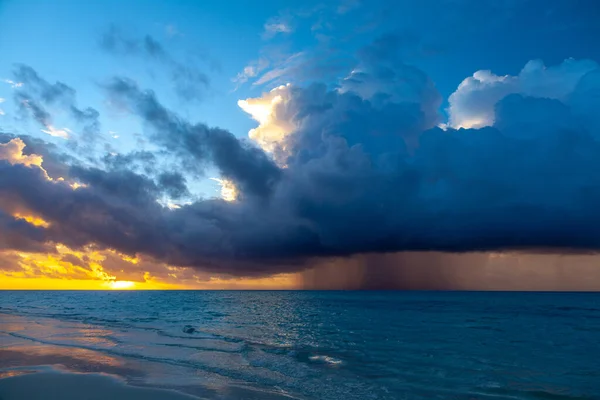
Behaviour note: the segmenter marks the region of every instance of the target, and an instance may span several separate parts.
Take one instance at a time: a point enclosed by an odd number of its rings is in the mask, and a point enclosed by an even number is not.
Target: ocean
[[[207,399],[600,399],[600,294],[578,293],[374,292],[252,291],[120,291],[104,292],[52,291],[0,291],[0,377],[14,375],[19,371],[35,372],[50,368],[79,373],[102,373],[120,377],[129,385],[173,390]]]

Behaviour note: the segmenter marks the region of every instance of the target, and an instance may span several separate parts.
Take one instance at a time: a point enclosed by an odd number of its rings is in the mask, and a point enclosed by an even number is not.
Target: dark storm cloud
[[[141,170],[143,172],[148,175],[156,173],[158,161],[157,156],[155,153],[148,151],[134,151],[127,153],[108,153],[103,156],[102,161],[106,168],[110,170],[129,169],[135,171]]]
[[[155,239],[163,235],[149,227],[160,218],[160,206],[151,197],[154,188],[152,184],[141,177],[134,178],[127,174],[115,174],[107,173],[105,177],[97,170],[74,169],[74,174],[95,187],[74,190],[64,182],[47,181],[41,169],[16,164],[12,166],[4,162],[0,166],[0,192],[2,196],[12,198],[22,206],[43,217],[52,225],[45,230],[48,239],[77,248],[87,243],[97,243],[101,246],[112,246],[121,243],[118,247],[130,253],[144,240],[158,246],[163,240]]]
[[[515,254],[466,253],[456,254],[433,252],[405,252],[403,253],[371,254],[357,255],[316,262],[311,268],[299,274],[299,286],[305,289],[370,290],[480,290],[523,291],[600,291],[600,270],[597,266],[597,254]]]
[[[173,172],[163,172],[158,176],[157,180],[160,187],[168,196],[174,199],[179,199],[183,197],[188,196],[189,194],[186,184],[186,180],[184,176],[179,173]]]
[[[45,237],[39,239],[40,245],[47,242],[60,242],[74,249],[92,243],[101,248],[112,248],[128,254],[141,253],[176,264],[202,267],[211,270],[248,274],[270,270],[268,266],[260,264],[256,260],[271,259],[276,256],[287,257],[281,250],[297,249],[302,243],[302,231],[295,233],[293,228],[282,226],[276,228],[282,236],[268,241],[262,240],[278,219],[276,215],[256,215],[256,210],[242,204],[228,204],[219,200],[203,201],[171,211],[155,202],[156,186],[146,178],[126,173],[104,173],[100,170],[75,168],[72,175],[80,178],[87,186],[74,190],[66,183],[48,181],[40,169],[0,162],[0,198],[10,198],[28,210],[42,216],[50,223],[50,227],[41,230]],[[244,229],[246,225],[253,229]]]
[[[150,179],[146,177],[127,170],[106,171],[96,168],[87,168],[76,166],[71,168],[70,176],[78,180],[83,183],[92,187],[97,191],[118,201],[124,200],[132,203],[141,202],[150,202],[155,199],[159,192],[158,186]]]
[[[105,169],[71,166],[69,176],[87,185],[74,190],[64,182],[48,181],[36,166],[0,164],[0,198],[10,197],[51,223],[40,240],[51,240],[75,247],[92,244],[130,254],[139,253],[173,264],[238,275],[250,275],[299,270],[318,259],[346,257],[358,254],[432,250],[457,253],[478,251],[595,252],[600,248],[600,145],[595,113],[600,85],[595,71],[587,73],[564,100],[514,94],[496,103],[493,125],[480,129],[437,129],[439,97],[432,83],[423,72],[374,51],[361,58],[359,67],[334,91],[319,83],[305,88],[286,86],[264,96],[281,96],[266,124],[288,129],[274,139],[270,127],[261,125],[255,132],[275,149],[271,155],[224,130],[190,122],[163,106],[152,91],[141,90],[132,80],[114,79],[104,87],[113,101],[121,104],[145,123],[148,139],[182,162],[183,169],[153,179],[127,168],[129,160],[116,161],[119,167]],[[237,201],[199,200],[172,211],[155,201],[165,192],[172,196],[185,192],[185,176],[201,174],[206,166],[215,166],[223,177],[232,181],[242,194]],[[384,287],[383,283],[370,278],[368,287]]]
[[[210,81],[207,75],[198,68],[191,59],[186,62],[180,62],[163,47],[156,39],[149,35],[139,38],[133,38],[127,36],[114,26],[102,35],[100,42],[101,48],[110,53],[121,56],[137,56],[156,61],[164,65],[169,69],[170,77],[174,87],[176,94],[184,100],[201,100],[204,96],[210,85]]]
[[[105,171],[97,168],[91,168],[76,166],[71,168],[69,176],[77,180],[82,183],[90,186],[103,195],[108,196],[117,200],[128,199],[129,202],[152,203],[159,196],[163,193],[174,199],[179,199],[189,195],[185,178],[180,174],[176,172],[163,172],[158,175],[156,181],[145,175],[139,174],[127,169],[117,169],[109,171]]]
[[[30,252],[45,252],[49,249],[45,244],[48,239],[46,231],[42,228],[36,227],[21,219],[15,218],[7,214],[0,210],[0,250],[4,250],[9,249]]]
[[[223,176],[231,180],[242,189],[245,194],[250,195],[267,196],[280,176],[281,172],[269,157],[261,150],[248,143],[239,140],[229,132],[218,128],[212,128],[200,123],[193,124],[170,111],[160,104],[152,91],[141,91],[134,82],[128,79],[116,78],[105,87],[110,96],[118,101],[124,101],[134,114],[138,114],[151,130],[151,139],[156,143],[164,147],[182,159],[185,167],[198,174],[202,173],[205,166],[211,163],[217,167]]]
[[[51,129],[52,123],[52,116],[47,108],[50,107],[56,107],[67,111],[72,118],[82,126],[84,138],[88,140],[92,140],[98,137],[100,130],[99,114],[98,111],[90,107],[83,109],[78,108],[76,104],[76,91],[72,88],[64,83],[58,81],[53,84],[42,78],[34,69],[29,66],[20,64],[14,68],[13,73],[15,80],[24,83],[22,87],[15,91],[15,99],[20,110],[25,113],[30,112],[34,119],[46,129]]]

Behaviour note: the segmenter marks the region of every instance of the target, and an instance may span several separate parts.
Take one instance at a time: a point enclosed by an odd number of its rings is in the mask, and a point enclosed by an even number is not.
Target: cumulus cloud
[[[287,135],[293,132],[295,127],[290,118],[279,117],[276,109],[278,104],[288,102],[291,96],[291,84],[279,86],[264,94],[259,98],[251,98],[238,101],[238,106],[260,124],[258,127],[254,128],[249,131],[249,137],[253,140],[264,150],[273,154],[282,143]]]
[[[50,223],[40,241],[55,241],[75,248],[92,245],[132,255],[138,253],[169,264],[244,276],[296,271],[330,260],[368,254],[412,251],[465,252],[595,252],[600,248],[599,177],[600,144],[593,129],[593,104],[597,104],[598,80],[594,70],[573,79],[582,63],[570,61],[572,67],[561,66],[564,78],[553,68],[526,68],[519,86],[529,88],[523,92],[510,92],[493,102],[494,124],[480,129],[438,129],[440,96],[426,74],[395,60],[376,64],[377,52],[365,53],[355,71],[335,89],[322,84],[282,86],[239,105],[260,123],[250,134],[251,142],[240,140],[228,131],[188,120],[162,105],[154,92],[142,89],[133,81],[117,77],[103,86],[107,94],[144,122],[146,138],[180,160],[180,174],[160,174],[154,178],[126,167],[132,163],[141,163],[145,154],[111,160],[118,167],[95,168],[69,165],[69,176],[84,185],[76,190],[65,183],[46,179],[37,169],[16,163],[0,162],[0,200],[10,198]],[[157,200],[166,192],[173,197],[186,194],[185,176],[202,175],[207,167],[216,168],[222,178],[236,187],[237,195],[228,202],[218,199],[199,199],[176,208],[163,207]],[[557,85],[549,92],[549,75]]]
[[[0,116],[5,115],[5,114],[4,110],[0,108]],[[0,104],[6,101],[5,100],[4,98],[0,98]]]
[[[576,86],[585,75],[599,67],[595,61],[567,59],[561,65],[546,67],[541,60],[529,61],[517,76],[506,75],[502,76],[496,75],[488,70],[478,71],[461,82],[457,89],[449,98],[449,105],[450,126],[457,128],[476,128],[493,125],[495,118],[495,105],[503,98],[510,94],[519,94],[525,96],[554,99],[564,102],[568,102],[568,97],[573,93]]]
[[[157,181],[160,189],[166,193],[169,197],[176,200],[189,195],[185,177],[181,174],[176,172],[163,172],[158,175]]]
[[[53,179],[65,178],[68,177],[69,163],[73,162],[72,158],[62,153],[62,150],[57,145],[49,143],[43,140],[26,135],[14,135],[0,131],[0,142],[3,146],[3,159],[11,163],[11,157],[14,161],[17,154],[18,163],[22,163],[23,158],[34,162],[23,163],[29,165],[43,166],[48,176]]]
[[[0,160],[7,160],[11,165],[18,164],[22,164],[28,166],[34,165],[40,167],[42,166],[43,159],[41,155],[33,154],[25,155],[23,151],[26,145],[21,138],[15,138],[6,143],[0,143]]]
[[[574,115],[589,131],[594,133],[597,138],[600,131],[600,113],[598,113],[598,105],[600,101],[600,67],[583,76],[576,85],[574,90],[569,96],[568,103],[573,111]]]
[[[190,60],[183,62],[176,59],[173,55],[169,53],[159,41],[149,35],[140,38],[127,36],[120,30],[114,26],[102,35],[100,43],[101,47],[106,51],[112,54],[120,56],[135,56],[158,62],[167,67],[169,71],[171,81],[176,94],[184,100],[200,100],[205,96],[206,92],[210,85],[210,81],[208,75],[200,69]]]
[[[340,137],[350,146],[361,144],[364,149],[376,155],[383,150],[380,146],[385,146],[393,151],[404,150],[406,144],[413,145],[418,134],[436,125],[440,119],[437,112],[441,99],[433,84],[422,71],[399,62],[385,62],[383,57],[366,58],[342,81],[337,89],[329,90],[325,85],[315,84],[303,89],[290,84],[277,87],[257,98],[238,101],[238,105],[258,122],[259,126],[249,132],[250,138],[255,141],[266,151],[273,154],[280,165],[285,165],[297,151],[292,148],[299,146],[307,146],[303,150],[304,154],[315,150],[306,144],[313,143],[322,147],[321,140],[332,137]]]

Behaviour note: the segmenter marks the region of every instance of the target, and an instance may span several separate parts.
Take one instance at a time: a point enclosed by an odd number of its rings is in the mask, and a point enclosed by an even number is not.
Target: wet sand
[[[90,400],[171,400],[192,400],[201,398],[169,390],[156,389],[128,386],[122,380],[110,375],[90,373],[85,374],[64,372],[47,368],[36,371],[32,369],[19,371],[14,370],[0,379],[0,400],[79,400],[83,399]]]

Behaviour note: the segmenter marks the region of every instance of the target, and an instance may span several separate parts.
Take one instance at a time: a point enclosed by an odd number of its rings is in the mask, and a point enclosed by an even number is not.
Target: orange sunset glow
[[[280,274],[273,276],[257,278],[248,278],[217,276],[198,272],[193,269],[170,266],[163,263],[125,255],[111,250],[100,251],[90,250],[86,252],[74,251],[63,245],[56,245],[56,254],[15,252],[0,252],[0,260],[6,264],[0,266],[0,290],[177,290],[200,289],[297,289],[297,276],[293,274]],[[39,221],[29,217],[22,217],[25,219]]]

